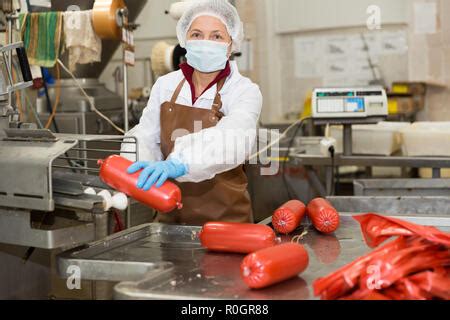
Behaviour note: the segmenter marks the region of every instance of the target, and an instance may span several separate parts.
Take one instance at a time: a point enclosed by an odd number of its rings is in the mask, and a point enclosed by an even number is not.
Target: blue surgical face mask
[[[186,57],[189,65],[200,72],[207,73],[215,72],[224,69],[228,60],[228,52],[229,44],[225,43],[207,40],[190,40],[192,41],[187,41],[186,46],[187,53]]]

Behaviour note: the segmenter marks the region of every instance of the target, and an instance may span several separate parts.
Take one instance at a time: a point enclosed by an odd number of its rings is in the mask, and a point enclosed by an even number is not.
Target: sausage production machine
[[[18,112],[11,102],[12,94],[32,85],[31,74],[23,44],[20,42],[0,47],[1,82],[0,95],[0,269],[0,299],[45,299],[52,296],[64,297],[64,287],[60,296],[55,290],[59,284],[53,268],[54,262],[53,258],[56,252],[108,236],[108,211],[101,196],[84,194],[85,188],[108,189],[96,176],[98,169],[95,164],[97,160],[116,153],[122,143],[137,143],[135,139],[128,139],[124,142],[122,136],[95,136],[68,134],[54,134],[48,130],[37,129],[35,125],[20,122]],[[96,291],[93,286],[84,297],[95,297]]]

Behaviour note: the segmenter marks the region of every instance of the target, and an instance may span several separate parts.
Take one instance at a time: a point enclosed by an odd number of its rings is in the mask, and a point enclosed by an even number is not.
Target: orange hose
[[[19,114],[19,121],[25,120],[24,119],[24,115],[21,102],[20,96],[20,92],[18,91],[15,92],[16,99],[16,103]],[[13,81],[16,81],[16,73],[14,69],[15,68],[11,68],[12,72]]]
[[[16,102],[19,113],[19,121],[21,121],[25,120],[24,117],[24,115],[21,102],[20,93],[18,92],[16,92]]]
[[[58,105],[59,105],[61,90],[61,80],[60,67],[58,63],[57,62],[56,67],[57,80],[55,88],[55,99],[53,109],[51,114],[45,126],[46,129],[49,129],[54,118],[57,112]]]

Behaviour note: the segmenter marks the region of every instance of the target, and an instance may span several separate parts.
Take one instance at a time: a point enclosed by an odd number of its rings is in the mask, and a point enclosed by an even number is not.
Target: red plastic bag
[[[417,286],[423,290],[431,293],[435,296],[445,300],[450,300],[450,277],[448,277],[448,273],[445,275],[429,271],[424,272],[420,273],[414,275],[409,278],[409,281]]]
[[[368,214],[353,217],[360,223],[366,243],[372,248],[376,247],[383,242],[393,236],[408,236],[417,235],[432,242],[450,246],[450,234],[441,231],[436,228],[427,226],[423,226],[404,221],[394,218],[382,216],[375,214]]]
[[[375,258],[378,256],[382,256],[405,246],[404,240],[403,238],[399,238],[386,244],[367,255],[359,258],[347,265],[339,269],[332,274],[326,277],[317,279],[314,283],[314,292],[316,296],[321,295],[323,299],[329,300],[330,299],[336,299],[341,296],[350,292],[356,285],[362,271],[370,260]]]
[[[380,299],[385,298],[397,300],[407,300],[450,299],[450,234],[441,231],[432,227],[422,226],[392,218],[371,214],[354,217],[361,225],[364,238],[369,246],[376,247],[392,236],[398,236],[398,238],[384,245],[368,254],[341,268],[334,273],[326,277],[318,279],[314,282],[314,289],[315,295],[319,295],[324,299],[342,299],[346,300],[355,299],[363,300],[368,299]]]

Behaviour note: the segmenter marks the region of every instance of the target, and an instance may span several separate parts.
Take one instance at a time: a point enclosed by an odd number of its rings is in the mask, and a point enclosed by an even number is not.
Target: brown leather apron
[[[248,181],[242,165],[233,170],[220,174],[210,180],[198,183],[176,183],[182,191],[183,208],[167,214],[157,214],[156,222],[177,224],[202,225],[207,222],[214,221],[243,222],[253,222],[251,202],[247,189]],[[160,121],[161,127],[161,150],[165,160],[173,150],[175,141],[172,137],[172,133],[178,129],[184,129],[187,134],[194,133],[194,122],[202,122],[202,129],[215,127],[224,115],[220,111],[222,103],[219,91],[224,86],[225,78],[217,84],[217,91],[211,111],[175,103],[186,80],[184,78],[175,91],[170,102],[166,102],[161,105]]]

